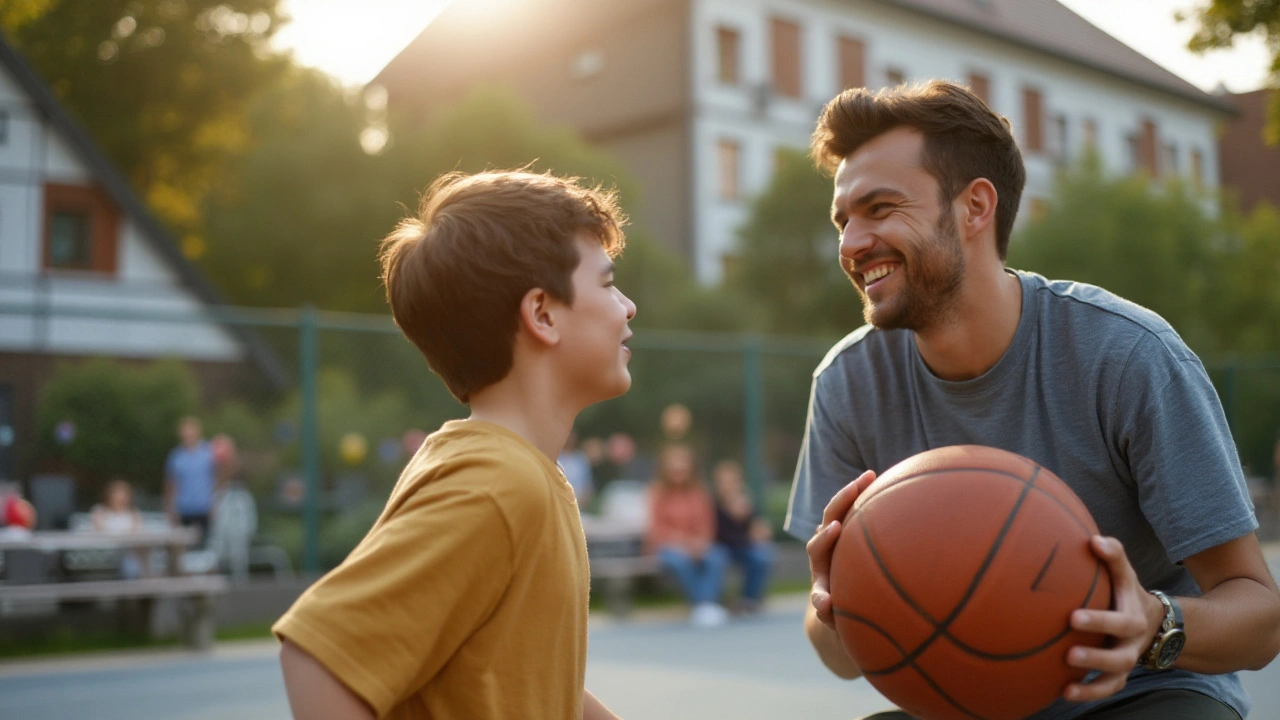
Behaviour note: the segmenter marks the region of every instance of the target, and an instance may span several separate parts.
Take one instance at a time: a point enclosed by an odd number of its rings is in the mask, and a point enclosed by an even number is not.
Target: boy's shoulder
[[[415,496],[422,501],[440,497],[465,495],[488,498],[505,516],[518,515],[553,501],[559,473],[553,464],[526,441],[510,431],[492,424],[474,421],[450,421],[429,436],[404,470],[394,494],[403,496],[406,501]]]

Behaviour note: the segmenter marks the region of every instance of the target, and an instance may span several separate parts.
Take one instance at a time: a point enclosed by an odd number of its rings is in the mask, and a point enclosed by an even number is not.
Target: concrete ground
[[[674,720],[727,716],[738,720],[801,717],[847,720],[888,705],[864,680],[847,682],[836,679],[822,668],[799,629],[806,597],[800,595],[777,598],[763,616],[700,632],[689,628],[678,610],[641,612],[624,624],[602,617],[592,617],[587,683],[593,692],[623,717]],[[121,653],[104,656],[0,663],[0,718],[28,720],[201,720],[288,718],[288,710],[272,641],[223,643],[212,653],[199,655],[178,651]],[[1280,661],[1259,672],[1242,674],[1254,702],[1254,720],[1280,719]],[[1280,571],[1280,545],[1267,546],[1273,572]]]

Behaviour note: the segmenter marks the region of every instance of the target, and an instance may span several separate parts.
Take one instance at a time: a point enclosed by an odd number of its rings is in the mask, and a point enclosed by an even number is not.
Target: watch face
[[[1185,633],[1180,630],[1174,630],[1167,633],[1162,637],[1156,660],[1158,667],[1162,669],[1171,667],[1177,659],[1185,644]]]

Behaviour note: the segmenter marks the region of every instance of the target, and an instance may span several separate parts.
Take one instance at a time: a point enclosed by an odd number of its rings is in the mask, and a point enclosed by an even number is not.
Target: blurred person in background
[[[594,493],[594,487],[591,463],[587,455],[583,450],[578,448],[576,431],[571,433],[563,450],[558,454],[557,463],[572,488],[580,510],[584,508],[590,501]]]
[[[725,570],[729,562],[729,551],[715,543],[715,510],[711,495],[698,475],[693,450],[686,445],[674,444],[666,446],[659,455],[657,476],[649,488],[650,499],[649,526],[645,541],[647,551],[656,554],[663,569],[675,576],[692,607],[690,621],[695,627],[709,627],[725,624],[729,612],[719,603]]]
[[[239,457],[234,440],[226,434],[218,434],[210,440],[216,467],[217,482],[209,535],[209,548],[216,556],[218,565],[229,572],[235,583],[242,584],[248,581],[249,561],[249,552],[257,526],[256,502],[245,486],[240,473]]]
[[[743,468],[737,461],[728,459],[719,461],[713,468],[712,477],[716,498],[716,544],[725,550],[732,562],[742,568],[744,576],[741,596],[735,609],[745,614],[755,614],[761,609],[765,596],[773,555],[773,531],[767,520],[759,515],[745,486]]]
[[[27,537],[36,525],[37,516],[35,508],[22,497],[20,486],[16,482],[0,481],[0,537]]]
[[[209,520],[213,505],[217,474],[214,449],[203,437],[203,430],[200,420],[192,416],[186,416],[179,421],[178,430],[180,444],[169,453],[165,466],[164,505],[172,523],[198,528],[200,536],[198,544],[203,544],[208,534]]]
[[[120,534],[138,532],[142,526],[141,515],[135,506],[132,485],[126,480],[117,478],[110,481],[104,491],[103,502],[94,506],[90,512],[91,527],[98,532]],[[121,576],[127,579],[133,579],[147,574],[148,563],[145,549],[127,551],[122,554],[120,568]]]

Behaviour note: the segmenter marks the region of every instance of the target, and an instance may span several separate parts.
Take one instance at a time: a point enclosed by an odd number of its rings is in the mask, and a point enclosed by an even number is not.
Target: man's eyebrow
[[[906,197],[905,194],[898,190],[886,187],[880,187],[871,190],[865,193],[850,203],[850,207],[857,208],[867,205],[882,196],[890,196],[895,199],[902,199]]]
[[[856,210],[869,204],[876,200],[886,196],[890,199],[902,200],[908,196],[896,189],[887,187],[878,187],[867,192],[847,204],[850,209]],[[831,219],[838,227],[846,215],[839,202],[833,202],[831,210]]]
[[[606,276],[614,274],[616,270],[616,265],[612,260],[607,265],[602,268],[601,272],[601,276]]]

